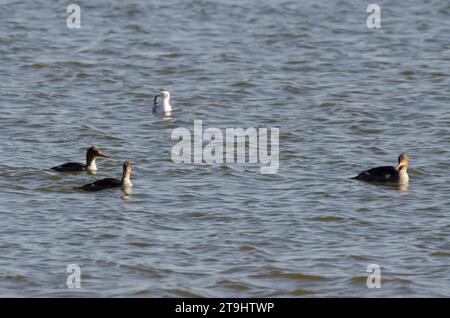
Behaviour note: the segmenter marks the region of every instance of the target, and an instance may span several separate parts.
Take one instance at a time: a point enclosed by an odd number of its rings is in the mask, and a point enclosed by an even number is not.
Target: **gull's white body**
[[[153,107],[153,112],[156,113],[169,113],[172,111],[172,107],[170,104],[170,92],[168,91],[161,91],[160,95],[158,96],[162,99],[161,100],[159,103],[155,103]]]

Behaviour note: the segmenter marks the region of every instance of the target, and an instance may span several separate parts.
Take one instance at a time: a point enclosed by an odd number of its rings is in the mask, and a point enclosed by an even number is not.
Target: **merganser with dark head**
[[[114,188],[121,187],[123,191],[128,192],[133,185],[130,179],[131,175],[132,167],[131,163],[129,161],[125,161],[123,165],[123,170],[122,179],[108,178],[102,179],[86,185],[79,187],[74,188],[77,189],[91,192]]]
[[[406,153],[402,153],[398,159],[398,163],[396,167],[388,166],[373,168],[369,170],[362,172],[358,175],[351,179],[356,179],[371,182],[375,182],[397,184],[408,184],[409,178],[407,172],[409,161],[408,157]]]
[[[154,104],[152,109],[153,113],[159,113],[170,114],[172,110],[172,107],[169,102],[170,102],[170,98],[171,96],[169,91],[165,90],[164,90],[160,92],[160,95],[156,95],[154,99]],[[158,102],[158,97],[162,98],[160,102]]]
[[[107,158],[111,158],[103,154],[100,151],[97,147],[93,146],[87,149],[86,158],[86,164],[81,163],[73,162],[66,163],[58,166],[53,167],[50,169],[60,172],[82,172],[80,171],[96,172],[97,170],[96,162],[96,158],[100,157]]]

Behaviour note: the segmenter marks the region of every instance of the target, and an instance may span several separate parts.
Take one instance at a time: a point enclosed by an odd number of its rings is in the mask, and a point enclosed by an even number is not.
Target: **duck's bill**
[[[111,159],[113,157],[105,155],[101,153],[99,153],[98,156],[99,157]]]

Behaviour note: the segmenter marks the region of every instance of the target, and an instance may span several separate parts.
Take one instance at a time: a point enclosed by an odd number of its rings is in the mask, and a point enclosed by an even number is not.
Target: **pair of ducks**
[[[123,189],[128,189],[133,186],[130,179],[131,177],[132,166],[129,161],[125,161],[123,165],[123,171],[121,179],[109,178],[105,178],[94,182],[89,184],[84,185],[80,187],[75,187],[75,189],[86,191],[100,191],[102,190],[120,187]],[[105,155],[96,147],[93,146],[87,149],[86,158],[86,164],[81,163],[73,162],[66,163],[58,166],[52,167],[51,169],[58,172],[79,172],[86,171],[90,173],[94,173],[97,171],[96,160],[98,158],[112,158]]]

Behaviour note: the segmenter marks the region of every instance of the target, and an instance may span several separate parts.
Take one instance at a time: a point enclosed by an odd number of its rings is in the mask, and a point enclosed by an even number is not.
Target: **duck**
[[[172,109],[172,105],[171,107],[170,102],[171,95],[169,91],[165,90],[164,90],[160,92],[160,95],[156,95],[154,99],[154,104],[152,109],[153,113],[162,113],[166,114],[171,113]],[[158,102],[158,97],[162,98],[160,102]]]
[[[86,156],[86,164],[75,162],[71,162],[67,163],[57,166],[50,168],[53,170],[59,172],[77,172],[86,171],[94,173],[97,171],[96,158],[102,157],[103,158],[111,158],[111,157],[103,154],[100,149],[94,146],[87,149]]]
[[[121,187],[124,192],[128,192],[131,187],[133,187],[131,180],[132,165],[129,161],[125,161],[123,165],[123,171],[121,180],[114,178],[107,178],[101,179],[89,184],[84,185],[80,187],[75,187],[75,189],[90,192],[100,191],[108,189]]]
[[[402,153],[398,158],[398,162],[397,166],[388,166],[378,167],[367,170],[360,173],[356,176],[351,179],[361,180],[369,182],[387,183],[394,184],[409,184],[409,177],[407,171],[409,163],[409,159],[407,153]]]

